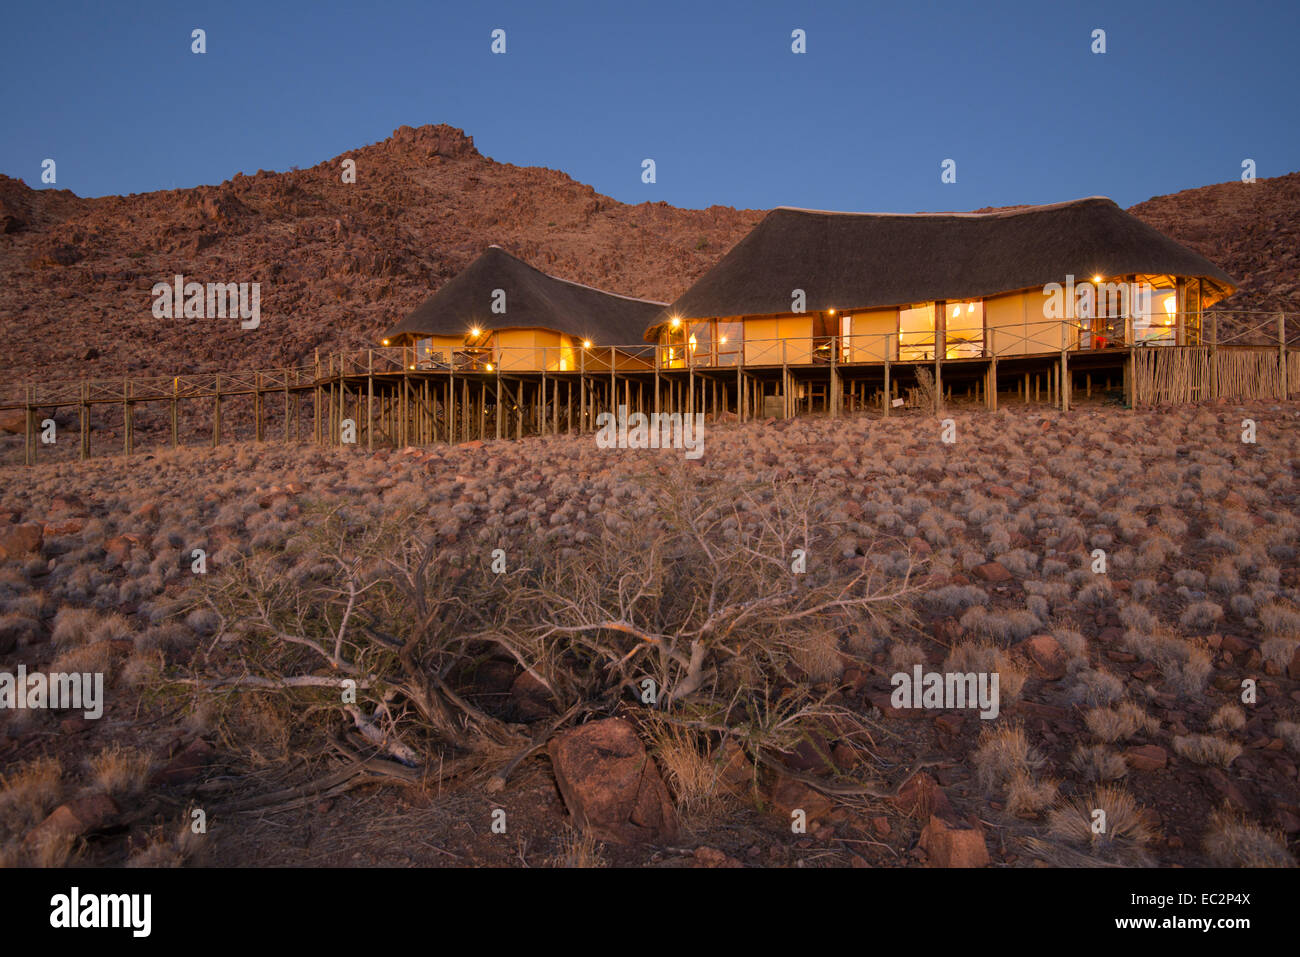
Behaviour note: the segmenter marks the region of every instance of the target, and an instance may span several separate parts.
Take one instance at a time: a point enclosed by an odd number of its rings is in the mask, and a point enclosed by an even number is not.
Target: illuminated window
[[[934,358],[935,335],[933,304],[928,303],[921,306],[899,309],[899,359],[904,361],[930,359]]]
[[[946,338],[945,357],[950,359],[976,357],[982,355],[984,338],[984,304],[982,300],[951,302],[946,303]]]

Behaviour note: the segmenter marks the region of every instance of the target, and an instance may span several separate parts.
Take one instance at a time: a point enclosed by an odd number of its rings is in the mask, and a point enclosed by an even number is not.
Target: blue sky
[[[0,75],[7,95],[0,132],[0,171],[39,187],[42,159],[57,160],[58,186],[88,196],[218,183],[243,170],[302,168],[383,138],[399,126],[444,122],[467,130],[481,152],[502,162],[557,168],[621,201],[766,208],[778,205],[881,211],[953,210],[1108,194],[1125,207],[1155,195],[1240,177],[1242,159],[1254,158],[1261,178],[1300,169],[1300,95],[1293,46],[1300,36],[1300,2],[1204,2],[867,3],[669,2],[254,3],[229,0],[217,3],[25,3],[10,5],[0,43]],[[507,54],[490,53],[492,29],[506,29]],[[808,53],[791,53],[791,30],[806,30]],[[190,53],[193,28],[206,30],[207,53]],[[641,183],[641,161],[656,160],[657,183]],[[1091,53],[1093,29],[1106,29],[1107,53]],[[940,182],[940,163],[956,160],[957,183]]]

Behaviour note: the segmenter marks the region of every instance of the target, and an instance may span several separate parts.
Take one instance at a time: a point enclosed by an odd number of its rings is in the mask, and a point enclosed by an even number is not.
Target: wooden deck
[[[654,346],[597,347],[572,370],[505,370],[476,356],[472,362],[441,367],[413,362],[410,349],[388,348],[322,356],[310,367],[253,371],[24,384],[0,390],[0,411],[22,410],[26,418],[23,462],[69,457],[65,440],[42,443],[42,422],[75,409],[80,459],[97,452],[137,452],[136,409],[144,406],[167,413],[160,441],[171,446],[184,445],[180,418],[206,412],[213,447],[232,436],[373,448],[592,431],[601,412],[702,412],[709,421],[742,421],[772,416],[867,414],[887,415],[920,402],[921,369],[937,383],[941,409],[953,405],[994,409],[1006,403],[1040,404],[1068,411],[1076,403],[1106,396],[1131,408],[1218,398],[1282,398],[1300,388],[1300,349],[1279,346],[1152,346],[931,360],[842,362],[824,361],[750,364],[706,362],[664,367]],[[93,441],[92,415],[107,406],[120,410],[120,439],[109,448]]]

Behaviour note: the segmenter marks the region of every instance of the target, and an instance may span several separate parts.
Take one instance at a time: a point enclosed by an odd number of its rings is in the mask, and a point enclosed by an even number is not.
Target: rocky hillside
[[[309,361],[314,348],[361,348],[494,242],[548,272],[624,294],[667,300],[681,291],[752,227],[763,214],[724,207],[682,211],[665,203],[621,204],[555,170],[501,164],[481,155],[462,131],[445,126],[398,129],[390,138],[303,170],[238,176],[220,185],[84,200],[65,190],[31,190],[21,181],[0,175],[0,317],[7,346],[0,360],[0,382],[57,368],[58,378],[271,367]],[[200,282],[261,282],[261,327],[243,332],[235,320],[155,320],[149,289],[179,273]],[[356,184],[342,183],[343,160],[356,162]]]
[[[1238,182],[1223,183],[1154,198],[1130,208],[1131,213],[1217,263],[1241,283],[1237,293],[1217,306],[1225,310],[1280,310],[1300,313],[1300,171],[1250,184]]]
[[[303,170],[237,176],[221,185],[83,200],[66,190],[32,190],[20,180],[0,177],[0,318],[7,347],[0,359],[0,384],[36,375],[65,378],[279,366],[309,361],[314,348],[361,348],[494,242],[549,272],[616,292],[664,300],[673,299],[749,230],[763,212],[719,207],[687,211],[662,203],[622,204],[555,170],[502,164],[481,155],[462,131],[446,126],[397,129],[390,138]],[[1228,308],[1300,310],[1297,274],[1300,172],[1252,184],[1228,183],[1152,199],[1134,208],[1136,214],[1223,265],[1244,284]],[[234,320],[154,319],[150,288],[179,274],[199,282],[261,282],[261,327],[244,332]],[[343,160],[356,162],[356,183],[342,182]]]

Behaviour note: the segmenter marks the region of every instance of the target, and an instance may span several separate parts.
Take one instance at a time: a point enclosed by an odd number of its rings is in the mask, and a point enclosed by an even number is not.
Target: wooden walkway
[[[318,357],[313,366],[272,370],[24,384],[0,392],[0,410],[24,413],[24,464],[54,454],[41,437],[59,411],[76,410],[80,459],[92,455],[92,412],[105,406],[121,407],[121,442],[112,451],[136,453],[136,408],[165,409],[170,421],[170,446],[182,445],[181,410],[207,409],[213,447],[229,435],[228,411],[235,402],[244,432],[254,438],[374,448],[593,431],[605,412],[703,413],[708,421],[746,421],[757,418],[873,412],[886,417],[899,407],[929,406],[925,378],[935,383],[941,409],[952,403],[997,409],[1002,402],[1043,403],[1068,411],[1074,402],[1105,393],[1131,407],[1229,397],[1281,399],[1300,387],[1300,351],[1279,339],[1279,346],[1171,345],[986,355],[963,358],[838,362],[833,348],[826,361],[746,363],[741,352],[730,362],[663,363],[663,349],[645,345],[583,349],[574,370],[506,370],[480,356],[453,356],[448,366],[417,362],[412,349],[394,347]]]

